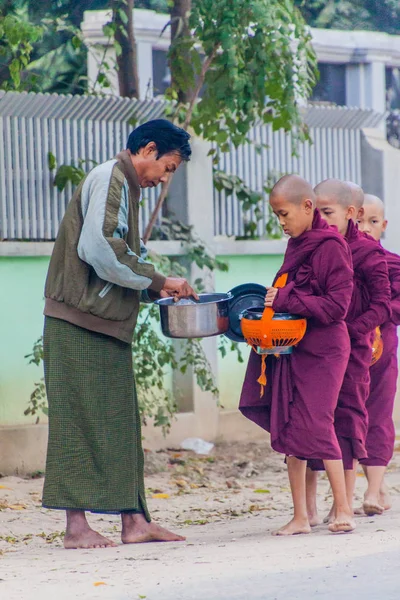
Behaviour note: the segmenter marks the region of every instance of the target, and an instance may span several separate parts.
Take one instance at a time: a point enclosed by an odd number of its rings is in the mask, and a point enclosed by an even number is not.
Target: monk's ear
[[[348,220],[352,220],[355,221],[357,216],[358,211],[354,205],[350,205],[347,210],[346,217]]]
[[[383,221],[382,232],[385,232],[388,224],[388,222],[386,219]]]
[[[358,210],[357,219],[357,220],[362,219],[364,216],[364,207],[362,207]]]
[[[313,210],[314,206],[313,201],[310,199],[305,199],[304,202],[304,207],[307,214],[308,214]]]

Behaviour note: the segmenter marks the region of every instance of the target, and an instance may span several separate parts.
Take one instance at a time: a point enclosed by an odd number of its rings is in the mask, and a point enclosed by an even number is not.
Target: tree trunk
[[[172,5],[170,14],[171,18],[171,44],[173,45],[179,38],[190,37],[189,21],[189,17],[191,9],[191,0],[174,0]],[[174,62],[172,59],[170,63],[172,86],[178,93],[178,101],[185,104],[191,101],[193,93],[193,90],[189,89],[182,90],[176,79],[174,71]],[[180,48],[180,61],[186,61],[190,67],[190,56],[189,52],[184,52]]]
[[[116,25],[115,37],[115,41],[118,42],[122,50],[121,54],[117,56],[119,91],[121,97],[140,98],[139,81],[137,63],[137,54],[133,23],[133,18],[134,0],[126,0],[123,2],[117,0],[112,1],[113,15],[113,21]],[[127,18],[121,17],[121,14],[125,14]]]

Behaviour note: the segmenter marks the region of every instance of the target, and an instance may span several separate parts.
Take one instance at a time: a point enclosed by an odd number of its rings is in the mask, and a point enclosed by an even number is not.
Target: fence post
[[[388,222],[388,228],[384,238],[384,245],[387,249],[400,254],[400,240],[397,225],[400,221],[400,206],[397,200],[400,186],[400,171],[398,167],[400,160],[400,151],[389,144],[381,131],[377,129],[364,129],[362,133],[361,149],[362,173],[362,186],[365,192],[376,195],[382,199],[385,205],[385,211]]]
[[[195,137],[191,143],[193,151],[191,161],[180,168],[174,178],[168,198],[168,210],[172,218],[193,226],[196,233],[203,242],[208,246],[212,244],[214,232],[213,186],[212,159],[207,155],[211,145]],[[193,369],[189,369],[185,375],[175,371],[173,378],[174,390],[181,393],[182,399],[178,404],[182,412],[194,412],[196,416],[196,427],[198,436],[209,439],[214,439],[217,433],[219,413],[216,400],[210,392],[202,392],[196,382]],[[217,380],[217,338],[213,337],[202,341],[202,345],[213,373]],[[207,291],[214,290],[215,277],[206,269],[201,270],[194,264],[188,265],[192,281],[201,276],[205,282]],[[179,353],[179,342],[177,348]]]

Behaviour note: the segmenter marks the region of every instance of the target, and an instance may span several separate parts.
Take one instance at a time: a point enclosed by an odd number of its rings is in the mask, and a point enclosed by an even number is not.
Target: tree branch
[[[183,125],[182,126],[186,131],[190,123],[195,105],[202,87],[204,83],[206,74],[217,54],[219,48],[219,44],[217,44],[211,53],[206,59],[203,64],[196,87],[189,105]],[[158,198],[157,203],[153,211],[143,237],[144,244],[146,244],[150,238],[153,229],[158,217],[159,213],[166,198],[170,187],[173,175],[172,174],[166,183],[162,185],[162,189]]]

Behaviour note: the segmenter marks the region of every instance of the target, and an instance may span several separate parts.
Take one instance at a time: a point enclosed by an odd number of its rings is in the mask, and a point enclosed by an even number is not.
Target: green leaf
[[[57,163],[56,158],[53,153],[49,151],[47,156],[48,160],[48,164],[49,170],[53,170],[57,168]]]
[[[82,40],[77,36],[73,36],[71,40],[73,46],[76,50],[81,48],[82,46]]]

